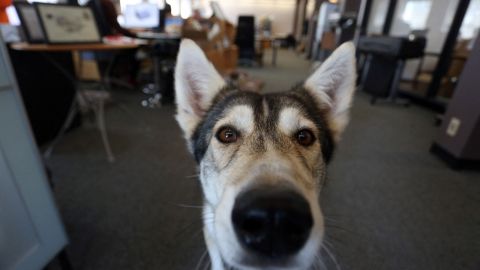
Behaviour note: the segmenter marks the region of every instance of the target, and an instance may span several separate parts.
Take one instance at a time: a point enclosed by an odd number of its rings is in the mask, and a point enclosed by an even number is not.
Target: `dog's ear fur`
[[[223,78],[219,74],[211,63],[207,59],[203,52],[192,40],[184,39],[180,45],[175,71],[175,88],[177,108],[177,113],[176,118],[184,133],[186,139],[190,140],[196,127],[208,109],[210,108],[212,101],[216,95],[225,85]]]
[[[316,100],[321,105],[322,109],[326,109],[328,113],[327,117],[334,141],[338,142],[342,133],[349,121],[349,110],[352,100],[355,87],[356,76],[355,55],[355,48],[352,42],[342,44],[338,49],[336,49],[332,54],[305,82],[304,87]]]

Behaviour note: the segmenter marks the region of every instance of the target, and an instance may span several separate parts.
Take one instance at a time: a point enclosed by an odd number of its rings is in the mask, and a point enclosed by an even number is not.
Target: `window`
[[[472,1],[471,1],[460,30],[460,35],[462,39],[471,39],[475,37],[480,27],[480,0],[474,0]]]
[[[460,31],[459,38],[462,39],[471,39],[475,37],[480,26],[480,20],[477,18],[480,18],[480,0],[472,0],[469,5],[468,9],[465,15]],[[449,5],[442,27],[442,31],[446,33],[449,29],[455,13],[458,4],[457,1],[452,1]]]
[[[431,6],[431,1],[427,0],[411,0],[406,3],[405,7],[401,16],[402,20],[409,25],[411,30],[422,30],[426,28],[426,25]]]
[[[163,9],[165,4],[165,1],[163,0],[147,0],[149,1],[141,0],[120,0],[120,7],[122,12],[124,11],[126,6],[129,5],[134,5],[142,3],[148,3],[155,4],[157,5],[159,9]]]

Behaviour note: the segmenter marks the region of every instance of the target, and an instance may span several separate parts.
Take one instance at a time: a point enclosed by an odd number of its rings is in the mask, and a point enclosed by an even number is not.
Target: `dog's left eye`
[[[218,132],[216,134],[216,138],[221,142],[227,144],[236,142],[238,138],[238,132],[232,128],[230,127],[222,127],[224,128],[220,128]]]
[[[303,146],[309,146],[313,144],[315,140],[315,137],[311,131],[307,129],[303,129],[303,130],[298,131],[295,136],[298,143]]]

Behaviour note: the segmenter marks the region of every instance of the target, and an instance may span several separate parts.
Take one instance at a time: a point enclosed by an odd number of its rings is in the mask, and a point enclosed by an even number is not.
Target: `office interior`
[[[202,192],[198,178],[197,165],[189,152],[175,118],[174,72],[180,41],[185,38],[194,40],[227,83],[241,90],[262,93],[282,92],[303,81],[344,42],[353,42],[356,48],[357,85],[348,126],[328,168],[328,179],[320,195],[320,204],[325,217],[325,244],[319,255],[319,269],[478,269],[480,265],[480,75],[480,0],[262,0],[256,1],[154,0],[0,0],[0,270],[206,269],[210,268],[202,231]]]

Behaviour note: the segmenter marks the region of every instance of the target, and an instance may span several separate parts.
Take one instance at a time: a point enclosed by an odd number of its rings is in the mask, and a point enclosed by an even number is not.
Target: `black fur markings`
[[[334,149],[334,145],[331,133],[328,127],[328,123],[326,117],[326,112],[321,110],[320,106],[315,101],[313,97],[302,87],[287,92],[261,95],[256,93],[229,89],[222,89],[214,100],[213,104],[206,114],[205,118],[198,124],[192,137],[193,151],[196,160],[199,164],[206,152],[214,132],[213,128],[218,121],[222,118],[229,109],[237,105],[249,105],[254,111],[254,118],[255,124],[253,149],[260,152],[265,149],[264,143],[267,136],[271,138],[275,143],[281,145],[283,141],[276,135],[276,127],[281,109],[288,107],[298,108],[307,118],[313,121],[319,131],[316,135],[320,142],[323,159],[327,164],[330,160]],[[264,116],[263,102],[267,102],[268,112],[268,117]],[[232,160],[236,155],[232,155]]]

